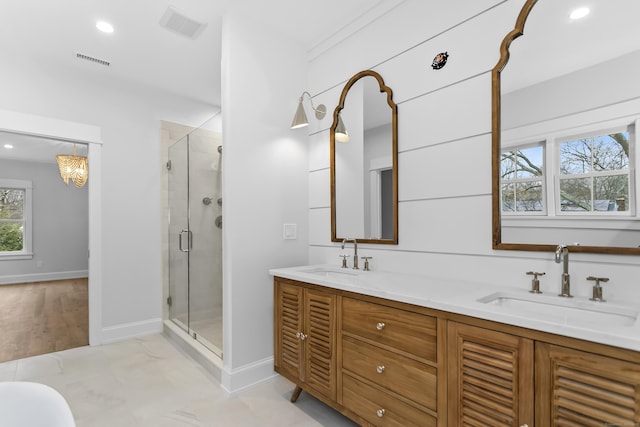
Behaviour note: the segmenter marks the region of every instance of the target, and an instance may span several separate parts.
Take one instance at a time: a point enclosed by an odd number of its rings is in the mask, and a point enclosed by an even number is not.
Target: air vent
[[[160,25],[164,28],[188,38],[195,39],[203,32],[207,25],[208,24],[201,23],[182,14],[172,7],[169,6],[160,21]]]
[[[105,66],[110,66],[110,62],[102,59],[96,58],[91,56],[76,52],[76,56],[77,58],[99,64]]]

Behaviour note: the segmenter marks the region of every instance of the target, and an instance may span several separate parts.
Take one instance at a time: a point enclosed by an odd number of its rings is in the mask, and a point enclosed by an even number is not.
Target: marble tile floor
[[[122,427],[178,427],[185,426],[280,427],[357,426],[349,420],[306,393],[302,394],[295,405],[289,401],[293,385],[280,376],[229,396],[210,374],[172,343],[165,335],[158,334],[97,347],[81,347],[49,354],[0,363],[0,381],[29,381],[47,384],[60,392],[69,404],[79,427],[115,426]]]

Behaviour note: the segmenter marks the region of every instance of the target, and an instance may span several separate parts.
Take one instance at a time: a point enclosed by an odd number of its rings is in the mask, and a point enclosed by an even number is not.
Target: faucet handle
[[[528,275],[533,275],[535,280],[539,276],[541,276],[547,274],[544,272],[538,272],[530,271],[525,273]]]
[[[605,302],[606,300],[603,299],[602,286],[601,288],[600,282],[605,283],[609,281],[609,278],[603,277],[598,277],[590,276],[586,279],[590,281],[595,281],[595,285],[593,287],[592,294],[592,298],[589,299],[593,301]]]
[[[369,260],[373,258],[374,257],[369,256],[360,257],[366,262],[364,264],[363,271],[370,271],[369,264]]]
[[[342,268],[347,268],[347,256],[349,255],[343,254],[338,255],[343,258],[342,263]]]
[[[541,291],[540,290],[539,285],[539,281],[538,276],[541,276],[547,274],[544,272],[538,272],[530,271],[525,273],[528,275],[532,275],[535,277],[533,277],[531,285],[532,285],[531,290],[528,292],[539,294],[543,292]]]

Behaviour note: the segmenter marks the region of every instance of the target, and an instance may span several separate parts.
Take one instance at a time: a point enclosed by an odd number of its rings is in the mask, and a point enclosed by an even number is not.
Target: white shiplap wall
[[[381,74],[387,85],[393,89],[399,117],[399,245],[360,245],[359,254],[373,256],[372,267],[379,270],[412,272],[435,278],[447,278],[525,288],[530,283],[526,271],[534,270],[548,272],[541,282],[542,289],[551,292],[559,289],[561,268],[553,262],[553,253],[493,251],[491,245],[491,70],[499,58],[499,46],[505,35],[512,30],[524,0],[438,1],[407,0],[385,15],[331,49],[309,60],[309,85],[316,104],[324,103],[330,111],[321,122],[312,121],[309,131],[309,263],[339,264],[340,246],[330,241],[329,134],[333,111],[345,82],[358,71],[371,68]],[[574,295],[589,295],[590,285],[583,279],[590,274],[612,278],[605,291],[609,299],[640,300],[640,284],[636,283],[640,260],[636,257],[587,254],[571,254],[571,268]],[[430,64],[436,54],[445,51],[450,55],[447,65],[441,70],[432,70]]]

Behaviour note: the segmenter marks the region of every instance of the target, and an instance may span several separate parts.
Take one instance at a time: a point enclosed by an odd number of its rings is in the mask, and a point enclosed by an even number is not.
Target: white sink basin
[[[498,307],[502,310],[520,316],[569,325],[577,327],[591,327],[595,326],[604,327],[628,327],[637,325],[639,321],[640,310],[633,307],[605,302],[596,302],[581,298],[564,298],[557,296],[553,296],[534,294],[522,294],[503,292],[498,292],[479,299],[479,302]]]
[[[331,279],[347,280],[351,280],[358,277],[358,273],[356,271],[347,269],[341,269],[329,267],[320,267],[316,268],[312,268],[303,272],[311,274],[318,276],[325,277]]]
[[[359,287],[371,287],[371,276],[361,270],[354,270],[350,268],[344,268],[329,266],[315,266],[298,270],[297,272],[314,277],[325,282],[332,284],[340,284]]]

